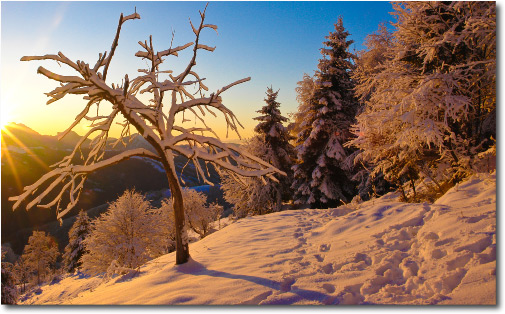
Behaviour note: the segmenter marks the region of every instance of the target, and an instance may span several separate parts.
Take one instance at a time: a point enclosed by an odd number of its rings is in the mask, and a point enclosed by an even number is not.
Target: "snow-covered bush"
[[[207,204],[207,198],[203,193],[190,189],[186,188],[182,190],[184,201],[184,206],[185,220],[189,228],[198,234],[202,239],[211,232],[211,223],[219,219],[223,211],[223,207],[215,203]],[[166,199],[162,201],[162,205],[158,211],[162,218],[161,217],[159,228],[168,241],[165,242],[166,247],[169,248],[175,239],[175,229],[170,227],[174,225],[174,220],[173,203],[172,199]]]
[[[81,210],[77,216],[75,221],[68,233],[69,239],[69,244],[65,247],[65,251],[63,257],[64,265],[66,272],[72,272],[81,265],[80,258],[85,252],[83,241],[86,238],[90,231],[90,220],[87,214],[84,210]]]
[[[14,273],[14,268],[12,263],[5,262],[1,261],[1,304],[17,304],[18,294],[16,283],[16,279]],[[2,250],[1,255],[2,253],[2,259],[3,260],[5,252]]]
[[[149,201],[145,200],[143,196],[133,190],[128,190],[109,206],[107,211],[91,222],[91,232],[83,241],[86,252],[81,259],[83,272],[90,274],[105,273],[113,261],[124,269],[135,269],[147,261],[163,253],[159,244],[162,240],[162,235],[156,227],[160,218],[158,214],[151,207]]]
[[[294,114],[295,125],[292,131],[296,134],[295,147],[297,154],[297,162],[294,166],[294,181],[292,186],[295,190],[295,203],[303,203],[322,208],[334,206],[351,200],[355,192],[351,181],[353,164],[350,157],[354,149],[343,146],[352,136],[349,129],[354,120],[358,107],[358,103],[353,92],[354,83],[351,78],[351,71],[355,68],[352,60],[356,57],[348,50],[353,41],[347,39],[349,33],[344,29],[341,17],[335,25],[335,31],[326,36],[325,46],[321,51],[323,58],[319,60],[318,69],[313,77],[305,75],[303,81],[299,81],[297,90],[299,103],[298,112]]]
[[[24,293],[26,290],[26,284],[30,282],[29,281],[31,276],[31,270],[29,266],[25,261],[25,257],[21,256],[20,256],[16,262],[14,266],[14,268],[16,275],[17,279],[17,283],[20,285],[21,293]]]
[[[28,238],[28,243],[25,247],[21,257],[31,273],[36,274],[37,280],[37,284],[40,285],[44,279],[50,272],[51,268],[54,269],[58,256],[60,255],[56,241],[43,231],[33,231],[32,235]]]
[[[228,203],[233,204],[233,210],[236,218],[242,218],[251,215],[261,215],[273,212],[278,211],[282,205],[282,198],[284,189],[289,187],[274,181],[267,179],[262,181],[258,178],[237,177],[232,174],[225,174],[221,179],[221,189],[223,190],[224,198]],[[245,150],[247,150],[254,154],[263,158],[267,157],[271,151],[265,143],[264,136],[258,135],[244,141],[243,145]],[[289,177],[284,179],[288,181]]]
[[[364,45],[366,49],[358,52],[358,57],[356,60],[356,66],[352,73],[352,78],[356,82],[355,89],[359,102],[358,114],[362,112],[366,109],[366,103],[375,91],[374,85],[369,83],[376,74],[383,70],[387,66],[387,62],[393,58],[393,50],[394,36],[388,29],[386,24],[380,23],[377,31],[366,36]],[[366,200],[386,193],[390,191],[392,187],[391,183],[385,180],[383,172],[372,173],[373,165],[366,161],[356,156],[360,156],[360,149],[353,153],[352,159],[355,169],[355,173],[351,180],[357,183],[357,193],[361,199]],[[344,145],[349,146],[348,142]]]
[[[242,182],[240,182],[228,175],[226,175],[221,178],[221,187],[224,193],[224,198],[228,203],[233,204],[233,211],[236,218],[242,218],[251,215],[260,215],[272,212],[278,200],[275,198],[276,192],[271,184],[265,183],[256,178],[241,178]]]

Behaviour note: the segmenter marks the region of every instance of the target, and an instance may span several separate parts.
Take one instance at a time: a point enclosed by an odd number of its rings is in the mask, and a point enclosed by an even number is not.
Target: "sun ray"
[[[6,133],[14,142],[18,145],[37,163],[45,170],[50,170],[49,166],[45,163],[29,148],[20,141],[9,129],[5,128],[3,130],[2,128],[2,133]],[[14,124],[10,124],[9,127],[17,128],[18,127]],[[4,142],[3,136],[5,136],[2,134],[2,147]]]
[[[3,147],[3,139],[2,140],[2,145],[1,156],[2,162],[5,158],[6,159],[9,166],[9,169],[12,171],[13,177],[15,181],[16,187],[18,191],[22,191],[24,186],[21,181],[18,174],[16,166],[10,155],[9,151]],[[3,133],[2,136],[3,137]]]

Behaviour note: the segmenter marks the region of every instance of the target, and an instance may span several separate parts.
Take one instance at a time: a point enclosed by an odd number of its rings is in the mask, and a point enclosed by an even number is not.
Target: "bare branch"
[[[111,47],[111,51],[109,55],[106,59],[105,66],[103,73],[103,81],[105,82],[109,66],[118,44],[119,37],[122,25],[122,24],[128,20],[133,19],[140,19],[140,15],[139,14],[135,12],[134,14],[123,17],[123,15],[121,12],[115,37]]]

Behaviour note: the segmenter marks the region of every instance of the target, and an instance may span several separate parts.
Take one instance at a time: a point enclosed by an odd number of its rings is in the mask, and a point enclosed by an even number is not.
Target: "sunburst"
[[[7,110],[2,110],[0,114],[0,126],[1,130],[5,130],[6,125],[7,125],[12,122],[12,117]]]

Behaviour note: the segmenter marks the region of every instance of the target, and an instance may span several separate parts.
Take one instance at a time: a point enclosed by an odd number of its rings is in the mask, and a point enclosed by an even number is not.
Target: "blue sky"
[[[65,74],[66,70],[51,62],[19,62],[22,55],[39,55],[62,52],[74,60],[78,59],[94,64],[99,52],[109,51],[116,29],[120,13],[128,14],[133,13],[135,6],[142,19],[128,22],[123,26],[118,49],[111,65],[110,76],[113,81],[120,82],[126,72],[132,78],[145,63],[133,54],[139,50],[138,40],[147,40],[151,33],[156,51],[169,48],[172,31],[175,31],[174,45],[181,45],[194,40],[188,18],[198,24],[200,11],[207,2],[1,2],[1,95],[2,115],[16,122],[21,122],[44,134],[53,134],[66,128],[82,108],[83,101],[77,96],[45,106],[47,98],[43,93],[51,90],[57,85],[35,72],[40,65]],[[210,1],[206,15],[206,22],[218,26],[218,35],[209,28],[201,37],[201,43],[217,47],[213,53],[203,51],[197,59],[196,71],[207,79],[206,83],[212,91],[239,79],[251,76],[251,81],[232,88],[223,95],[224,103],[234,112],[245,127],[241,133],[245,136],[251,136],[255,123],[252,119],[263,104],[264,93],[269,85],[280,90],[278,100],[281,104],[281,112],[286,115],[297,110],[295,87],[305,73],[311,74],[316,69],[325,35],[334,30],[333,25],[341,15],[346,28],[355,42],[353,49],[360,50],[366,35],[376,30],[380,22],[392,21],[392,5],[388,2],[369,1],[301,2],[218,2]],[[182,69],[189,59],[189,52],[165,61],[165,69]]]

